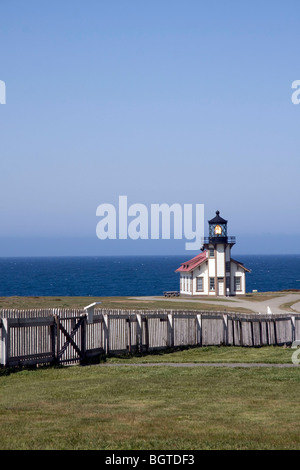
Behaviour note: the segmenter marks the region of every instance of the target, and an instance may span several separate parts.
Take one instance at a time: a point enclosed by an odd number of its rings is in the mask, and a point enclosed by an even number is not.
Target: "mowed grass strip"
[[[233,363],[262,363],[273,364],[271,363],[286,364],[292,364],[292,355],[295,350],[289,347],[281,346],[247,347],[221,346],[204,346],[202,347],[193,347],[175,350],[170,349],[153,352],[149,354],[136,354],[134,355],[126,354],[104,358],[102,359],[109,363],[124,363],[128,364],[133,363],[177,363]]]
[[[87,449],[135,450],[258,449],[300,449],[299,427],[300,415],[298,404],[300,389],[299,369],[269,368],[234,369],[218,367],[175,368],[171,367],[103,367],[95,365],[83,367],[78,366],[41,369],[20,372],[0,376],[0,446],[1,450],[35,449],[68,449],[72,450]]]

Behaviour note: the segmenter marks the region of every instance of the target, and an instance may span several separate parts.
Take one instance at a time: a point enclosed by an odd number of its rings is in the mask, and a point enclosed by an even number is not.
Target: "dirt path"
[[[229,311],[231,302],[235,307],[245,308],[251,310],[255,313],[268,314],[268,306],[273,314],[282,314],[288,311],[280,308],[281,305],[293,302],[292,307],[296,313],[300,313],[300,294],[292,293],[283,295],[262,301],[251,301],[246,299],[242,299],[234,297],[226,298],[217,300],[204,300],[192,298],[193,299],[177,297],[151,297],[131,297],[138,300],[160,300],[176,302],[193,302],[215,305],[220,309],[224,307]]]

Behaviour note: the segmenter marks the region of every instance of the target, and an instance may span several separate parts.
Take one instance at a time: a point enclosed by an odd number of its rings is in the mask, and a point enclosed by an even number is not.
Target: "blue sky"
[[[237,236],[238,243],[235,250],[240,253],[299,253],[300,227],[299,175],[300,171],[300,106],[291,103],[292,81],[300,79],[299,62],[299,1],[205,1],[67,0],[38,1],[34,0],[0,0],[0,79],[6,82],[6,105],[0,105],[1,171],[0,200],[0,256],[115,254],[148,253],[184,253],[184,242],[137,242],[101,241],[96,238],[96,207],[103,203],[117,204],[119,195],[127,195],[129,203],[205,204],[205,221],[214,216],[217,208],[229,222],[229,233]]]

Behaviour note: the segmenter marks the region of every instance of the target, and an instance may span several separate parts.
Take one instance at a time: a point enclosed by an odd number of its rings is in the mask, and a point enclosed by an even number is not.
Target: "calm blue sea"
[[[160,295],[166,290],[179,290],[179,275],[174,272],[187,257],[181,256],[125,256],[123,257],[70,257],[16,258],[0,258],[0,296],[127,296]],[[251,292],[254,288],[260,291],[271,291],[289,289],[300,289],[300,255],[249,255],[235,257],[253,272],[247,274],[247,291]]]

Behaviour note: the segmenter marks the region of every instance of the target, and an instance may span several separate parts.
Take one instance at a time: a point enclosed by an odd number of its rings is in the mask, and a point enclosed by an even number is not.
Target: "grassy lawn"
[[[105,358],[105,361],[109,363],[123,363],[127,364],[134,363],[198,363],[266,363],[292,364],[291,356],[295,350],[288,347],[272,346],[261,347],[261,348],[227,346],[227,347],[210,346],[208,347],[198,347],[179,350],[168,350],[155,352],[148,354],[138,355],[122,355]]]
[[[78,450],[163,450],[230,449],[300,449],[300,409],[298,405],[300,389],[300,368],[252,368],[196,367],[135,367],[131,363],[176,363],[207,363],[211,362],[260,363],[291,363],[292,349],[272,346],[262,348],[206,347],[162,352],[136,356],[109,357],[105,359],[110,366],[93,365],[13,371],[0,368],[0,450],[53,450],[57,449]],[[12,297],[0,299],[0,308],[82,307],[94,301],[103,301],[103,307],[116,308],[174,308],[174,303],[156,300],[147,301],[116,297],[103,298],[85,297]],[[175,307],[185,309],[199,309],[199,305],[181,301]],[[124,363],[127,367],[119,367],[115,363]]]
[[[67,297],[47,296],[42,297],[38,296],[30,297],[10,296],[12,297],[0,297],[0,308],[7,309],[28,309],[59,308],[81,308],[94,302],[101,302],[100,308],[125,309],[167,309],[190,310],[215,311],[218,310],[222,311],[251,313],[250,309],[237,307],[233,301],[229,299],[214,299],[207,297],[201,298],[201,302],[197,302],[197,299],[190,300],[183,297],[175,302],[162,297],[154,297],[150,300],[141,298],[121,297],[89,297],[71,296]],[[248,300],[257,300],[257,294],[248,294],[244,297]],[[215,302],[220,302],[220,306],[204,302],[213,300]],[[260,296],[260,300],[266,300],[265,296]],[[279,296],[275,292],[273,297]],[[272,298],[269,294],[268,298]],[[221,304],[226,304],[225,307]]]
[[[8,297],[0,297],[0,308],[28,309],[41,308],[81,308],[94,302],[103,302],[99,307],[117,309],[168,309],[191,310],[216,311],[215,310],[246,313],[250,313],[252,311],[245,308],[237,307],[232,299],[228,298],[223,298],[201,297],[201,302],[197,302],[197,299],[183,296],[177,298],[175,302],[164,297],[154,296],[148,300],[142,297],[92,297],[70,296],[66,297],[50,296],[32,296],[30,297],[14,296]],[[248,293],[239,297],[240,298],[248,301],[261,302],[286,295],[292,292],[288,291],[281,291],[279,292]],[[295,302],[290,302],[283,305],[286,309],[291,310],[290,306]],[[220,302],[220,307],[216,304],[208,303],[213,300],[215,302]]]
[[[300,449],[299,423],[300,419],[299,399],[300,389],[300,375],[298,369],[253,368],[249,369],[233,369],[218,367],[175,368],[169,367],[103,367],[95,365],[86,367],[74,366],[69,367],[27,370],[0,376],[0,450],[32,449],[53,449],[168,450],[224,449]]]
[[[218,307],[212,304],[199,302],[190,302],[182,300],[176,302],[172,301],[156,299],[150,300],[128,298],[128,297],[66,297],[52,297],[0,297],[0,308],[7,309],[11,308],[16,309],[28,309],[59,308],[82,308],[94,302],[101,302],[100,308],[123,309],[141,309],[145,310],[158,309],[197,310],[208,311],[214,311],[218,310],[222,311],[251,313],[251,310],[244,308],[237,308],[231,300],[226,300],[226,307],[222,306]]]

